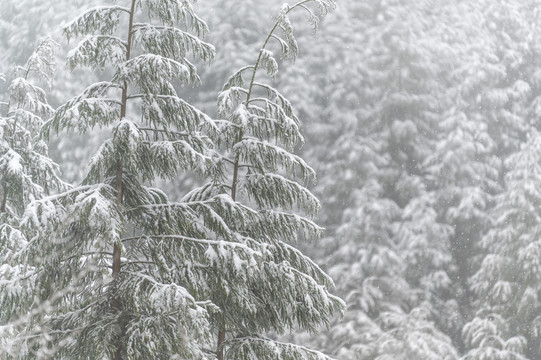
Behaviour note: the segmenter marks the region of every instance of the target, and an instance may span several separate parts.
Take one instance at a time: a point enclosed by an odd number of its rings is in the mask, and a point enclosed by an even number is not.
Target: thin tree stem
[[[269,41],[280,24],[280,20],[277,20],[266,38],[260,50],[255,64],[253,67],[253,71],[249,85],[247,96],[245,102],[246,106],[248,106],[250,102],[256,75],[258,69],[265,49]],[[226,331],[225,326],[225,320],[222,314],[222,319],[219,327],[217,349],[217,360],[223,360],[224,356],[224,344]],[[235,157],[233,173],[233,178],[231,188],[231,197],[234,202],[236,200],[238,177],[240,162],[238,153]],[[312,0],[304,0],[299,3],[291,7],[286,13],[286,14],[295,8]],[[241,141],[244,135],[240,129],[237,143]],[[225,309],[221,310],[225,312]]]
[[[123,173],[122,160],[120,155],[117,155],[116,174],[115,181],[116,199],[116,203],[119,208],[122,204],[122,200],[123,186],[122,181]],[[132,33],[134,20],[135,6],[136,0],[132,0],[129,15],[128,36],[126,50],[126,61],[130,60],[132,43]],[[121,243],[114,244],[113,254],[112,275],[116,281],[121,270]],[[125,118],[127,110],[128,87],[128,83],[124,81],[122,90],[121,107],[121,111],[120,115],[121,119]],[[122,343],[125,330],[123,326],[121,326],[120,340],[113,355],[113,360],[123,360],[124,347]],[[122,305],[117,295],[113,299],[113,306],[117,311],[121,311]]]
[[[225,330],[225,320],[222,319],[218,335],[218,347],[217,360],[223,360],[224,356],[224,351],[223,346],[224,344],[226,331]]]
[[[0,213],[2,213],[6,211],[7,196],[4,186],[3,189],[3,196],[2,201],[0,205]]]

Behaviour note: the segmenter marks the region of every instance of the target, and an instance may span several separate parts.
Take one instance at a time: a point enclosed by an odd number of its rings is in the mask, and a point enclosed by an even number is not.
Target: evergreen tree
[[[495,358],[508,359],[521,358],[521,354],[529,358],[538,358],[535,347],[525,343],[524,332],[516,329],[508,318],[500,312],[492,312],[490,304],[494,301],[484,292],[480,292],[482,278],[479,274],[487,271],[484,263],[494,261],[494,249],[486,246],[486,239],[499,221],[494,221],[504,195],[499,193],[508,188],[506,172],[509,168],[509,155],[516,160],[515,152],[522,152],[522,144],[537,118],[534,110],[539,90],[536,80],[538,51],[537,40],[539,33],[532,17],[537,1],[518,2],[505,1],[497,4],[492,2],[462,3],[454,25],[476,38],[456,37],[458,56],[466,61],[455,68],[450,78],[454,89],[450,94],[455,100],[456,107],[442,124],[449,134],[442,135],[440,158],[444,161],[439,166],[449,176],[439,176],[439,182],[449,182],[441,191],[447,221],[455,226],[456,230],[453,245],[465,295],[461,310],[470,320],[462,329],[463,347],[466,359]],[[482,20],[472,26],[472,22],[464,18],[463,14]]]
[[[189,52],[207,62],[213,57],[215,48],[199,39],[207,30],[206,24],[194,13],[190,1],[133,0],[127,5],[100,6],[86,11],[64,29],[68,38],[87,35],[69,55],[70,66],[86,65],[97,71],[109,66],[114,74],[111,80],[92,84],[80,95],[59,108],[43,130],[47,136],[52,130],[73,129],[85,134],[99,127],[111,133],[92,158],[89,171],[82,184],[68,191],[30,202],[22,222],[33,239],[16,254],[23,263],[31,265],[24,279],[23,287],[37,296],[21,321],[29,325],[17,336],[17,347],[11,347],[10,356],[21,358],[59,358],[80,359],[109,357],[114,359],[183,358],[198,359],[251,356],[260,358],[305,359],[326,358],[320,353],[296,345],[277,342],[264,337],[268,331],[283,331],[297,326],[312,330],[328,321],[335,309],[344,307],[342,301],[327,292],[332,282],[312,261],[286,242],[294,240],[300,231],[316,235],[321,229],[307,218],[288,211],[298,206],[313,216],[320,205],[305,187],[280,173],[291,170],[305,182],[315,175],[302,159],[289,153],[300,139],[299,124],[288,101],[270,86],[253,81],[259,65],[273,71],[276,62],[264,47],[255,66],[250,89],[255,86],[269,92],[239,103],[238,110],[216,125],[207,116],[177,96],[171,78],[190,85],[199,81],[194,65],[187,59]],[[150,186],[156,177],[173,178],[180,168],[213,174],[213,183],[190,192],[180,203],[170,203],[163,192]],[[284,7],[271,35],[287,50],[297,51],[287,14],[294,8],[304,8],[316,19],[306,0],[290,8]],[[238,72],[220,94],[227,113],[242,90]],[[246,193],[257,206],[253,209],[237,201],[236,190]],[[222,155],[212,149],[212,143],[203,131],[221,142],[229,153]],[[325,1],[313,1],[325,14],[331,4]],[[284,28],[284,40],[272,33],[280,26]],[[223,170],[229,163],[234,167],[232,178]],[[274,136],[289,150],[270,143]],[[215,351],[210,343],[216,333],[218,339]],[[138,18],[148,18],[152,23],[137,23]],[[228,187],[223,181],[229,177],[234,185]],[[255,106],[258,101],[269,107]]]
[[[199,108],[212,117],[217,118],[216,94],[231,74],[231,70],[242,67],[251,62],[257,56],[260,43],[276,19],[273,15],[284,1],[278,0],[261,1],[253,0],[247,0],[235,3],[235,7],[227,5],[220,0],[209,0],[202,2],[198,2],[198,12],[203,16],[211,31],[206,38],[209,42],[220,45],[215,57],[212,62],[212,66],[200,67],[199,73],[204,82],[195,90],[191,88],[178,89],[180,96],[184,97],[193,103],[197,103]],[[167,190],[170,199],[179,200],[188,192],[201,184],[200,180],[195,178],[188,173],[183,173],[172,181],[161,184],[162,188]]]
[[[315,339],[313,343],[322,343],[324,350],[343,359],[424,358],[455,358],[459,355],[444,331],[444,323],[460,329],[460,324],[454,320],[457,306],[450,277],[452,258],[448,243],[454,229],[441,222],[436,195],[426,178],[425,162],[432,153],[435,142],[434,132],[446,103],[444,84],[437,80],[440,75],[439,61],[446,48],[439,34],[433,31],[440,20],[425,2],[413,4],[407,1],[373,2],[344,2],[340,25],[328,24],[319,47],[312,47],[312,59],[318,59],[317,53],[327,57],[321,64],[319,87],[311,87],[317,99],[316,130],[311,136],[318,139],[317,146],[307,155],[316,157],[323,176],[315,190],[328,201],[323,217],[325,225],[330,231],[320,258],[328,263],[330,276],[341,280],[337,288],[349,305],[344,322],[336,321],[327,335]],[[416,334],[415,341],[407,336],[408,331]],[[327,43],[340,44],[330,51]]]
[[[19,358],[59,358],[80,359],[109,357],[114,359],[183,358],[213,358],[204,348],[210,339],[208,312],[217,309],[207,299],[199,300],[189,293],[189,285],[198,286],[189,270],[199,267],[197,258],[209,247],[217,249],[221,244],[202,238],[202,226],[190,206],[178,207],[164,215],[162,209],[167,200],[165,193],[146,185],[156,177],[173,177],[179,168],[204,170],[213,163],[207,152],[211,141],[199,132],[204,127],[214,127],[209,118],[177,96],[172,82],[175,78],[185,85],[199,82],[195,67],[187,58],[191,54],[207,62],[214,56],[214,48],[200,39],[208,30],[206,25],[194,12],[190,1],[132,0],[126,5],[98,6],[87,11],[64,28],[68,39],[82,35],[87,35],[70,54],[68,62],[72,67],[86,65],[97,71],[109,65],[114,75],[110,80],[90,85],[84,92],[59,108],[53,118],[45,124],[44,132],[47,136],[52,130],[73,129],[85,134],[94,128],[108,128],[110,136],[93,156],[88,173],[82,184],[66,192],[33,201],[27,208],[22,222],[33,237],[16,255],[30,269],[20,285],[37,295],[24,321],[29,326],[19,336],[20,344],[10,355]],[[149,19],[150,23],[138,23],[139,18]]]
[[[1,127],[2,135],[1,150],[0,207],[0,212],[9,214],[9,216],[21,216],[26,203],[49,192],[49,187],[53,189],[61,183],[56,175],[57,171],[56,166],[47,156],[47,148],[44,142],[38,137],[39,131],[45,119],[51,116],[54,110],[47,102],[45,91],[39,85],[50,86],[55,67],[53,49],[56,45],[51,39],[47,38],[42,41],[23,67],[15,67],[8,90],[8,97],[6,102],[1,103],[3,110]]]
[[[62,159],[85,157],[94,141],[101,145],[82,184],[66,192],[37,134],[42,121],[52,113],[32,69],[26,80],[21,66],[0,85],[0,91],[9,88],[7,101],[0,105],[0,200],[5,200],[0,217],[0,358],[221,358],[303,359],[326,358],[319,353],[274,337],[291,329],[316,330],[342,303],[328,292],[332,280],[304,254],[313,255],[338,282],[337,291],[349,304],[344,320],[331,320],[329,332],[298,336],[296,341],[342,359],[456,359],[536,359],[540,357],[537,277],[537,163],[541,84],[538,15],[539,0],[468,1],[342,0],[334,22],[323,22],[323,36],[306,39],[311,22],[296,22],[306,12],[332,3],[308,0],[284,9],[290,19],[281,16],[262,50],[257,45],[277,2],[248,0],[230,7],[212,0],[200,5],[215,33],[210,39],[221,45],[215,66],[204,70],[205,85],[196,89],[178,85],[198,83],[193,67],[213,53],[197,33],[198,18],[190,12],[187,0],[135,0],[122,0],[117,6],[92,8],[67,29],[71,37],[85,37],[71,55],[70,65],[90,65],[94,72],[77,72],[48,98],[52,103],[95,75],[103,79],[61,108],[43,131],[79,129],[83,140],[61,136]],[[32,0],[7,0],[0,21],[0,67],[25,58],[38,33],[51,30],[79,5],[93,6],[92,0],[31,6]],[[232,67],[248,63],[255,53],[259,60],[232,76],[219,97],[220,120],[213,121],[187,103],[196,101],[212,112],[216,85]],[[275,54],[297,48],[289,25],[293,22],[300,43],[309,42],[293,67],[280,67],[280,77],[262,81],[264,67],[272,78],[283,61]],[[312,221],[318,204],[311,192],[324,201],[318,221],[327,229],[320,248],[295,240],[318,237],[323,230]],[[210,175],[210,183],[194,190],[200,179],[192,174]],[[68,159],[69,179],[83,168]],[[303,120],[307,146],[302,149],[298,118]],[[42,15],[36,22],[24,16]],[[315,171],[320,181],[312,187]]]
[[[495,197],[495,206],[491,213],[492,224],[490,229],[483,238],[481,244],[487,252],[478,271],[471,279],[471,288],[476,295],[478,310],[475,318],[465,326],[463,334],[469,350],[464,359],[474,359],[491,358],[506,359],[537,358],[541,353],[539,345],[541,330],[541,318],[539,314],[539,279],[541,275],[539,264],[539,236],[540,226],[539,203],[541,199],[538,189],[541,168],[538,159],[541,143],[541,137],[537,131],[533,130],[528,141],[522,145],[521,150],[506,159],[505,166],[508,171],[505,176],[506,190]]]
[[[297,145],[303,142],[299,121],[289,101],[271,85],[258,81],[258,69],[264,69],[271,78],[278,72],[278,63],[270,49],[273,41],[284,57],[296,58],[297,46],[289,16],[294,9],[302,9],[308,13],[311,22],[316,25],[318,20],[334,7],[334,2],[308,0],[290,6],[284,5],[272,29],[266,38],[255,63],[241,68],[229,78],[218,98],[219,113],[225,120],[217,120],[221,131],[216,139],[224,153],[219,160],[229,172],[215,175],[211,182],[187,195],[185,201],[203,201],[213,207],[225,201],[231,204],[231,211],[214,210],[224,217],[232,233],[226,241],[239,241],[263,253],[257,270],[251,269],[244,283],[227,273],[218,276],[210,289],[211,299],[222,311],[216,320],[218,329],[218,360],[251,357],[262,359],[311,359],[326,358],[320,353],[296,345],[278,342],[263,336],[270,331],[281,333],[297,327],[314,332],[318,326],[327,324],[334,312],[344,307],[343,302],[327,291],[334,283],[315,263],[290,244],[295,243],[300,234],[306,237],[317,237],[322,229],[311,220],[319,208],[319,202],[304,186],[315,179],[315,173],[302,158],[292,153]],[[251,79],[245,83],[244,77]]]
[[[39,86],[50,86],[55,67],[54,49],[58,45],[49,38],[42,39],[37,48],[24,65],[15,67],[10,77],[6,102],[1,102],[0,133],[0,296],[0,325],[9,324],[1,328],[10,334],[0,333],[2,348],[10,347],[8,340],[18,332],[18,326],[10,323],[24,312],[18,305],[27,304],[33,300],[33,294],[19,284],[20,280],[29,270],[28,265],[17,256],[18,252],[28,244],[28,235],[20,225],[25,206],[34,200],[39,199],[52,192],[65,189],[66,185],[58,178],[58,167],[48,156],[47,146],[39,135],[42,124],[53,113],[53,109],[47,102],[45,90]]]
[[[33,51],[34,45],[45,33],[61,45],[55,51],[57,63],[64,64],[66,55],[70,46],[63,41],[62,28],[61,24],[66,24],[83,10],[90,8],[98,4],[100,0],[60,0],[52,2],[45,1],[39,2],[32,0],[4,0],[0,20],[0,46],[3,50],[0,56],[0,70],[7,70],[11,64],[24,62]],[[99,132],[84,135],[72,134],[55,138],[49,143],[49,153],[52,159],[59,163],[64,181],[73,184],[78,183],[85,176],[85,168],[81,164],[86,164],[99,145]],[[71,72],[67,66],[61,66],[56,69],[53,85],[48,92],[48,101],[54,108],[79,93],[83,85],[95,82],[104,75],[97,72],[79,71]],[[0,83],[0,93],[4,84]]]

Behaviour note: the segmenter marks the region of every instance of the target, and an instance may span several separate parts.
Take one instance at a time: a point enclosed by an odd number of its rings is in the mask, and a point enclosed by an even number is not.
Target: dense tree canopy
[[[0,90],[5,90],[0,105],[0,194],[3,200],[0,229],[1,282],[0,342],[26,355],[60,339],[59,332],[77,329],[79,336],[65,338],[58,349],[38,353],[42,357],[116,354],[140,358],[158,349],[192,358],[255,358],[314,359],[325,357],[311,347],[338,359],[540,359],[539,183],[541,66],[540,0],[420,0],[340,0],[333,15],[322,18],[333,2],[311,0],[282,6],[282,1],[217,1],[135,0],[107,4],[73,1],[42,2],[6,0],[0,20]],[[67,66],[59,66],[56,77],[34,78],[32,61],[45,55],[36,41],[50,32],[61,55],[71,49]],[[61,39],[59,23],[68,24],[82,3],[87,11],[67,28],[71,44]],[[60,181],[41,135],[50,135],[50,149],[71,187]],[[35,293],[38,300],[22,319],[23,299]],[[329,292],[333,284],[348,306],[343,318],[339,316],[342,302]],[[140,331],[143,325],[165,335],[157,338]],[[24,333],[35,340],[21,343],[16,336]],[[37,254],[55,253],[46,261]]]

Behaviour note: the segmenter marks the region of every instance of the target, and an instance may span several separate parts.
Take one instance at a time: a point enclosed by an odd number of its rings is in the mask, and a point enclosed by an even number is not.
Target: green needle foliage
[[[303,142],[299,122],[288,99],[270,85],[257,81],[258,68],[264,68],[272,78],[278,73],[278,62],[267,48],[275,40],[284,57],[296,58],[298,49],[288,14],[298,8],[307,12],[313,25],[335,5],[331,0],[307,0],[290,7],[285,4],[254,65],[243,68],[231,77],[218,97],[222,120],[213,120],[176,94],[178,85],[197,85],[200,81],[194,62],[211,62],[216,50],[202,39],[208,30],[206,24],[195,14],[190,1],[166,0],[127,0],[116,5],[91,8],[65,27],[66,38],[83,38],[69,54],[68,64],[72,69],[82,66],[112,74],[108,80],[91,84],[79,95],[60,106],[40,130],[47,139],[51,132],[74,131],[87,135],[96,129],[109,133],[91,159],[86,177],[80,185],[53,195],[30,198],[20,224],[28,238],[12,254],[25,268],[11,277],[26,296],[13,297],[7,309],[20,309],[5,352],[7,357],[22,359],[272,359],[295,360],[328,359],[323,353],[270,339],[268,333],[281,333],[298,328],[314,332],[345,308],[343,301],[328,291],[335,284],[315,263],[293,246],[299,237],[316,239],[323,231],[313,220],[320,207],[318,199],[305,187],[316,179],[314,170],[293,151]],[[174,179],[180,171],[209,176],[211,182],[188,193],[180,202],[170,202],[164,192],[151,186],[156,179]],[[251,71],[249,84],[244,84],[243,75]]]
[[[46,91],[39,86],[50,86],[55,67],[53,51],[57,44],[49,38],[44,38],[24,66],[17,66],[9,77],[9,81],[5,102],[0,102],[0,320],[0,347],[7,347],[21,324],[11,323],[21,315],[22,304],[31,304],[33,299],[32,292],[20,282],[32,268],[31,264],[25,263],[19,256],[19,251],[27,245],[30,240],[29,235],[23,228],[24,210],[26,205],[35,200],[42,198],[51,192],[65,189],[66,185],[58,178],[58,166],[49,158],[47,145],[39,136],[39,131],[45,119],[53,113],[53,108],[47,103]]]
[[[84,134],[96,128],[108,130],[109,134],[92,158],[88,173],[82,184],[66,192],[33,201],[28,207],[21,223],[34,235],[17,255],[21,262],[32,266],[20,286],[32,288],[36,298],[23,321],[29,326],[17,336],[19,343],[9,355],[18,358],[92,359],[112,358],[117,359],[204,359],[214,357],[206,352],[205,345],[209,340],[209,312],[217,310],[209,301],[197,299],[190,293],[188,286],[196,286],[184,277],[189,271],[189,260],[195,264],[209,247],[218,249],[219,243],[204,239],[204,228],[191,206],[176,207],[164,213],[167,198],[162,191],[146,186],[156,177],[173,178],[179,169],[203,172],[213,166],[208,150],[212,143],[202,130],[215,131],[215,126],[207,116],[177,96],[174,81],[188,85],[199,83],[195,67],[188,58],[210,61],[214,54],[214,47],[200,39],[208,30],[206,25],[194,12],[191,2],[164,0],[132,0],[119,5],[92,7],[64,28],[67,39],[84,36],[68,56],[70,67],[87,66],[94,70],[108,69],[112,74],[110,80],[90,85],[81,94],[60,107],[42,129],[47,137],[51,131],[74,130]],[[146,19],[148,23],[138,23],[138,19]]]
[[[52,114],[55,110],[47,103],[46,92],[40,86],[50,87],[55,67],[53,51],[56,44],[49,37],[40,42],[36,50],[30,57],[24,66],[15,67],[11,76],[6,99],[0,105],[0,212],[6,216],[17,217],[22,215],[25,205],[49,192],[62,186],[62,182],[57,178],[57,166],[48,158],[46,143],[39,138],[39,131],[42,125]]]
[[[266,38],[255,63],[241,68],[228,79],[218,97],[219,115],[223,118],[217,122],[220,131],[215,139],[221,150],[218,160],[226,172],[214,174],[212,181],[187,195],[183,201],[204,203],[205,220],[220,240],[222,224],[214,221],[215,213],[225,220],[229,233],[223,240],[246,245],[257,253],[256,264],[242,259],[235,260],[236,272],[227,271],[216,274],[216,278],[207,281],[210,299],[222,310],[213,318],[218,334],[218,359],[328,359],[322,354],[299,346],[277,342],[264,336],[268,332],[280,333],[297,328],[312,331],[329,322],[334,313],[345,308],[343,301],[330,294],[329,289],[334,286],[332,280],[312,261],[293,246],[299,236],[316,239],[323,230],[312,221],[319,209],[319,201],[305,186],[315,181],[315,172],[303,159],[293,153],[296,147],[303,144],[299,121],[288,99],[269,84],[258,81],[258,69],[264,69],[269,77],[274,78],[278,71],[278,62],[269,48],[273,42],[284,58],[296,59],[298,48],[289,18],[290,12],[297,9],[306,11],[315,28],[319,19],[335,6],[332,1],[302,1],[293,6],[284,5],[272,29]],[[220,258],[216,253],[210,253],[211,258]]]

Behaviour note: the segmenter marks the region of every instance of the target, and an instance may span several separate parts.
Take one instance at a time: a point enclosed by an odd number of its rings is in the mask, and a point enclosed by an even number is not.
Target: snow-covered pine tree
[[[532,102],[533,59],[537,58],[538,46],[528,43],[539,36],[533,34],[535,27],[530,16],[532,3],[508,2],[496,3],[488,1],[475,2],[461,1],[447,8],[449,22],[453,23],[452,52],[448,58],[456,59],[447,76],[447,98],[453,105],[444,115],[438,127],[439,137],[435,150],[427,162],[432,184],[437,188],[440,213],[443,220],[454,227],[455,231],[451,241],[456,270],[452,276],[462,317],[471,319],[477,310],[476,294],[470,291],[468,280],[478,269],[483,257],[479,244],[483,236],[491,227],[492,196],[500,191],[502,184],[502,160],[511,152],[516,150],[524,139],[528,127],[526,114]],[[441,32],[450,34],[449,26],[441,27]],[[463,345],[470,347],[472,343]]]
[[[324,350],[341,359],[457,358],[458,353],[440,325],[443,321],[455,317],[456,302],[447,302],[451,294],[448,270],[452,266],[448,241],[453,229],[440,221],[434,194],[425,181],[424,160],[432,153],[434,128],[438,124],[441,107],[445,105],[443,83],[436,81],[441,72],[442,48],[447,48],[446,43],[431,31],[442,19],[428,7],[441,2],[379,1],[341,1],[340,22],[327,23],[321,43],[309,49],[315,67],[321,53],[327,58],[319,65],[324,71],[319,72],[322,89],[311,87],[321,111],[315,114],[312,137],[319,139],[307,156],[320,157],[315,161],[323,175],[314,191],[325,195],[324,225],[329,228],[321,261],[327,261],[330,275],[339,280],[338,292],[349,303],[345,321],[333,322],[331,331],[313,340],[311,344],[321,344]],[[292,87],[301,89],[302,85],[295,83]]]
[[[81,185],[62,193],[33,201],[27,208],[22,223],[34,236],[17,255],[21,262],[32,266],[33,271],[22,286],[31,286],[37,296],[26,317],[27,329],[19,335],[20,342],[10,355],[18,358],[71,359],[207,359],[215,356],[206,350],[210,339],[208,312],[217,308],[208,301],[196,299],[191,293],[203,281],[197,272],[206,271],[205,250],[219,253],[228,246],[205,238],[204,227],[188,204],[166,207],[167,197],[162,191],[146,186],[156,177],[173,178],[179,168],[204,171],[213,164],[207,152],[212,142],[199,131],[203,128],[213,129],[214,125],[207,116],[177,96],[173,83],[196,84],[199,80],[195,67],[188,59],[189,55],[207,62],[213,58],[214,47],[200,39],[208,30],[206,25],[195,13],[190,1],[158,0],[127,0],[122,4],[95,7],[85,12],[64,28],[67,38],[85,36],[68,57],[71,68],[82,65],[98,70],[108,67],[114,74],[110,80],[92,84],[81,94],[60,107],[42,130],[48,137],[53,130],[76,130],[85,134],[96,128],[108,129],[110,134],[93,157],[86,177]],[[237,254],[252,263],[254,251],[236,243]]]
[[[493,297],[478,288],[485,262],[493,263],[495,250],[486,246],[487,232],[502,231],[494,207],[501,210],[502,195],[494,196],[507,186],[504,171],[509,171],[509,165],[502,165],[512,152],[520,152],[532,125],[538,129],[537,121],[539,112],[536,97],[540,90],[538,79],[539,69],[539,48],[536,44],[540,34],[533,18],[536,2],[505,1],[500,3],[485,1],[475,2],[461,1],[448,9],[453,11],[454,58],[459,59],[450,74],[448,98],[455,104],[440,124],[441,139],[438,143],[429,168],[439,189],[442,218],[456,229],[452,240],[453,256],[457,265],[456,279],[461,289],[457,291],[461,313],[470,320],[463,328],[461,349],[468,359],[489,358],[516,359],[525,348],[521,337],[524,333],[516,330],[508,318],[490,310]],[[538,358],[533,350],[527,350],[528,358]],[[527,349],[534,349],[528,342]]]
[[[10,348],[9,340],[11,336],[17,333],[19,327],[11,323],[27,307],[20,304],[30,304],[33,296],[26,286],[22,285],[23,279],[32,268],[16,255],[29,241],[28,234],[21,229],[21,219],[25,206],[31,202],[55,191],[63,190],[67,186],[58,178],[58,167],[48,156],[47,144],[39,137],[39,132],[44,122],[53,114],[54,110],[47,102],[46,92],[41,86],[50,87],[55,68],[54,48],[58,45],[48,37],[40,41],[37,48],[24,65],[15,67],[9,78],[6,101],[0,103],[0,325],[4,333],[0,333],[0,348],[5,349]]]
[[[39,44],[36,50],[30,57],[24,66],[15,67],[10,82],[6,101],[1,103],[2,109],[0,121],[1,140],[0,145],[0,213],[6,213],[10,216],[21,216],[25,205],[34,199],[39,198],[44,194],[49,193],[49,188],[58,189],[62,183],[57,176],[57,166],[47,156],[47,146],[38,136],[43,123],[53,114],[54,110],[47,102],[46,93],[40,85],[50,86],[55,67],[53,52],[56,45],[50,38],[44,38]]]
[[[467,353],[464,359],[496,358],[505,360],[529,358],[533,359],[541,357],[541,317],[538,313],[541,309],[538,299],[540,291],[541,268],[539,264],[541,245],[539,238],[541,231],[541,218],[539,208],[541,201],[540,185],[541,169],[539,162],[539,153],[541,149],[541,136],[537,130],[532,130],[526,143],[522,145],[520,150],[505,160],[505,191],[495,197],[495,207],[490,213],[492,221],[490,229],[482,239],[481,245],[487,252],[478,271],[470,279],[471,290],[476,294],[477,315],[465,326],[463,332]]]
[[[269,332],[279,333],[296,328],[314,331],[318,326],[327,324],[334,313],[344,309],[343,301],[328,292],[333,282],[316,264],[292,245],[301,233],[308,238],[318,237],[322,229],[311,220],[319,208],[319,202],[304,185],[315,179],[315,173],[301,157],[292,154],[297,145],[303,142],[299,122],[289,101],[269,84],[258,81],[260,69],[264,69],[271,78],[278,72],[278,63],[270,49],[273,41],[284,57],[296,58],[298,49],[289,16],[293,10],[302,9],[308,12],[311,21],[315,27],[319,19],[334,7],[334,2],[325,0],[305,0],[291,6],[284,5],[272,29],[266,38],[254,64],[241,68],[229,78],[218,97],[219,113],[224,120],[217,120],[221,132],[216,140],[224,152],[220,160],[226,169],[225,178],[218,173],[211,182],[187,195],[184,200],[188,202],[201,202],[210,205],[207,211],[219,213],[226,221],[232,233],[223,240],[240,242],[263,253],[256,267],[251,266],[248,274],[226,272],[217,274],[209,289],[212,301],[222,310],[216,318],[218,359],[328,359],[323,354],[297,345],[279,342],[265,336]],[[229,209],[219,209],[220,203],[229,203]],[[244,263],[239,261],[238,268]]]

